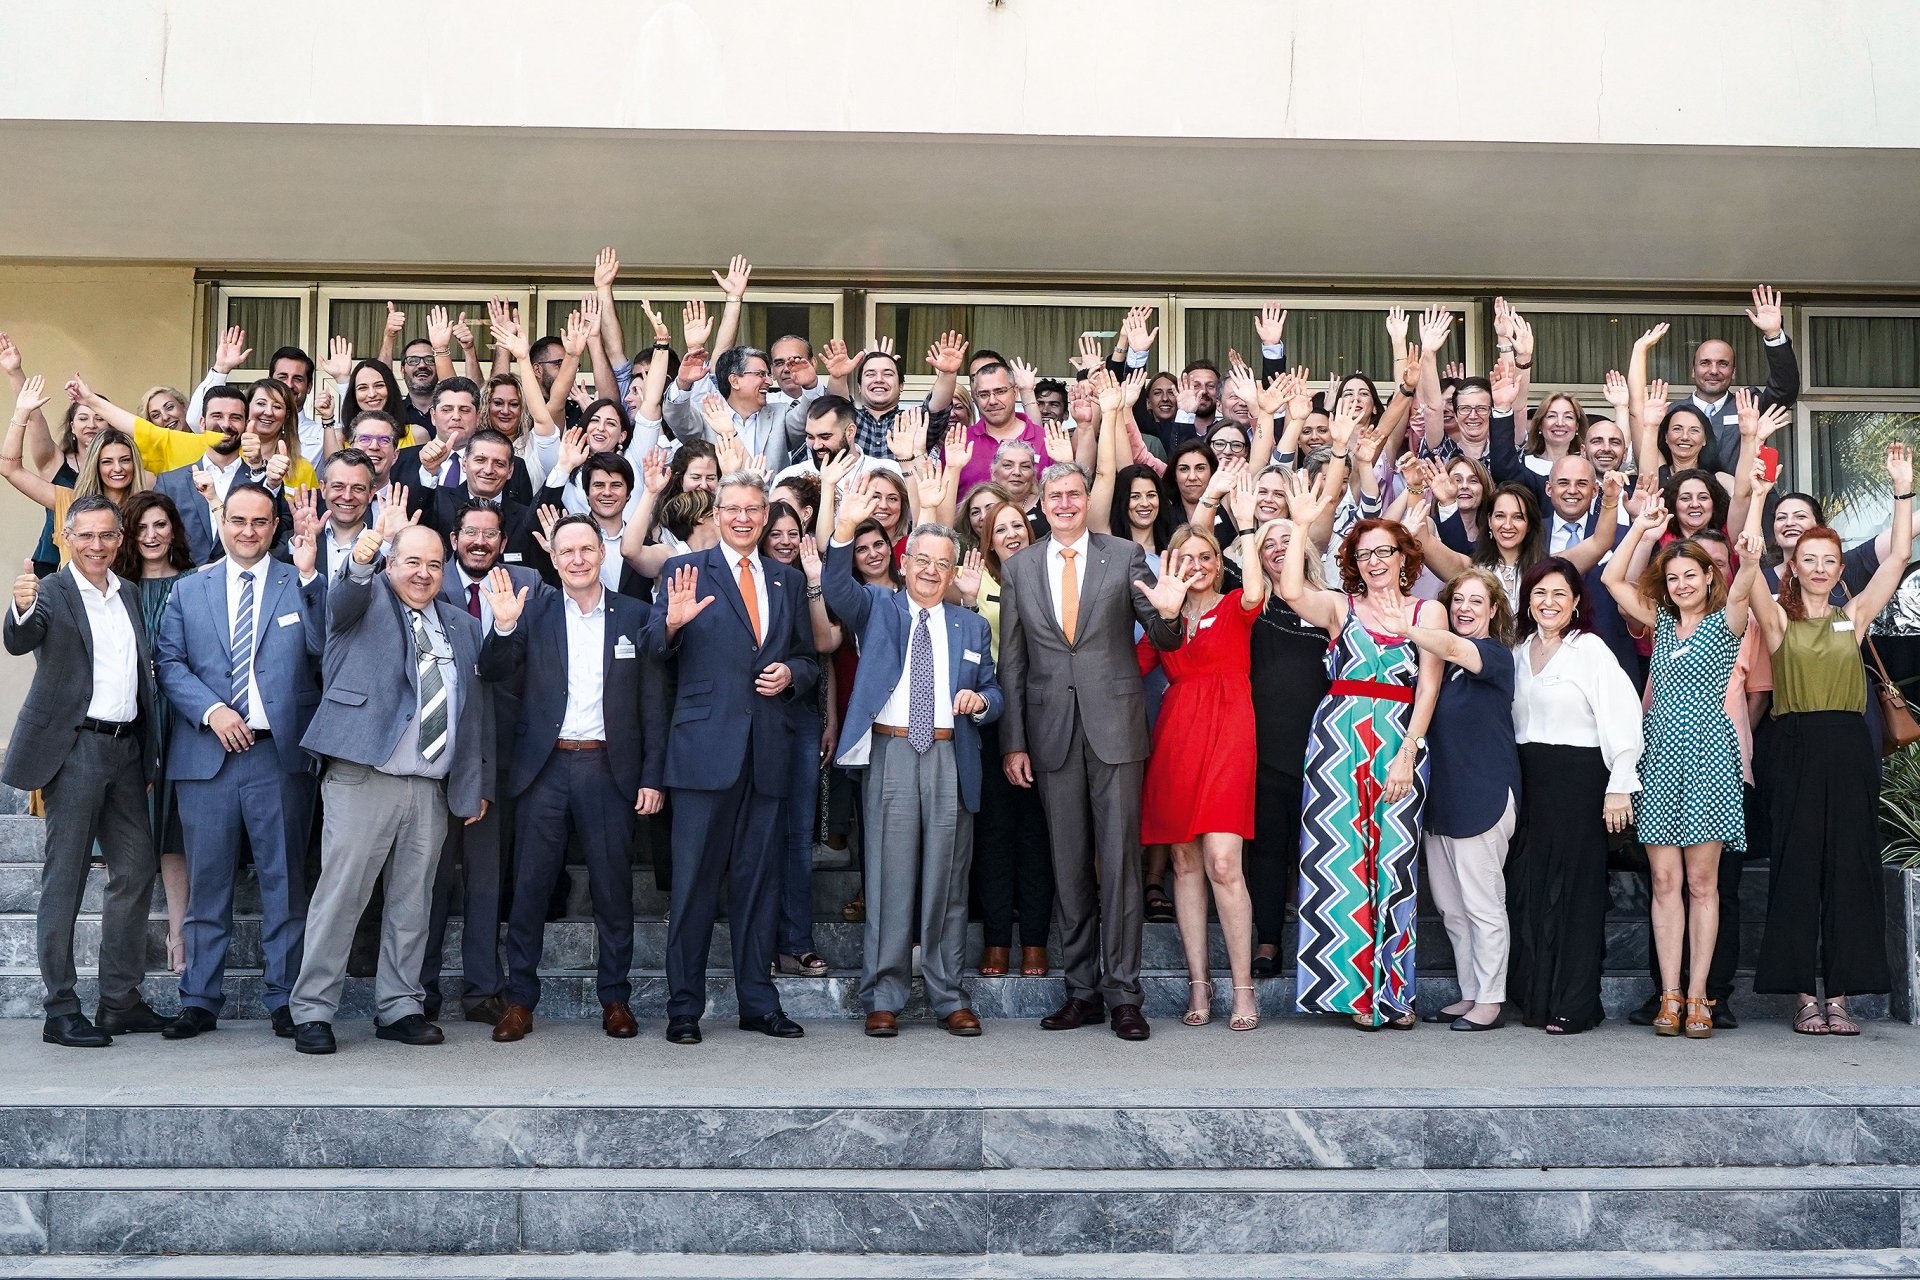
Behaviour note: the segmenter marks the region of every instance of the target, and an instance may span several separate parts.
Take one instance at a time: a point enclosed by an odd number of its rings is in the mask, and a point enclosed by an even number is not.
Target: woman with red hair
[[[1343,592],[1310,588],[1304,568],[1308,539],[1296,536],[1289,544],[1279,592],[1302,619],[1333,634],[1327,660],[1333,683],[1315,714],[1305,766],[1299,892],[1297,1005],[1304,1012],[1347,1013],[1364,1030],[1414,1028],[1414,955],[1418,834],[1427,778],[1424,738],[1438,698],[1443,661],[1391,631],[1381,605],[1401,606],[1422,571],[1421,544],[1398,522],[1362,519],[1347,533],[1337,553]],[[1325,486],[1295,475],[1288,508],[1298,530],[1310,527],[1330,502]],[[1411,618],[1416,626],[1445,628],[1445,613],[1433,602],[1417,602]]]

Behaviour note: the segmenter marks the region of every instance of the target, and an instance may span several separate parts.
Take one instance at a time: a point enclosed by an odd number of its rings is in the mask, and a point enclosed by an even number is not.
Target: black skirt
[[[1822,978],[1826,996],[1886,993],[1892,986],[1885,939],[1883,875],[1877,828],[1878,763],[1866,718],[1855,712],[1788,713],[1774,719],[1761,787],[1769,802],[1771,876],[1766,924],[1754,986],[1761,993],[1819,993]]]
[[[1556,1021],[1570,1031],[1584,1031],[1603,1021],[1600,988],[1609,897],[1607,879],[1608,836],[1602,819],[1609,773],[1599,749],[1543,744],[1520,745],[1523,804],[1520,829],[1506,868],[1512,943],[1508,991],[1529,1027]]]

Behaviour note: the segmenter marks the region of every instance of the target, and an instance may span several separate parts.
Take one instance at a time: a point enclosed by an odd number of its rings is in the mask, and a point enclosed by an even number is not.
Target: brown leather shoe
[[[982,1035],[982,1026],[978,1017],[971,1010],[961,1009],[939,1019],[940,1026],[952,1035],[962,1037],[976,1037]]]
[[[1023,976],[1036,977],[1046,976],[1050,967],[1048,953],[1046,947],[1023,947],[1021,968]]]
[[[1101,1021],[1104,1011],[1103,1005],[1098,1000],[1090,1001],[1069,997],[1061,1007],[1053,1013],[1042,1018],[1040,1024],[1043,1029],[1050,1030],[1074,1029]]]
[[[494,1026],[491,1038],[497,1042],[513,1042],[521,1040],[531,1031],[533,1023],[533,1011],[525,1006],[510,1003]]]
[[[1150,1035],[1150,1028],[1138,1005],[1115,1005],[1111,1012],[1110,1023],[1117,1038],[1130,1041],[1146,1041]]]
[[[1006,974],[1010,958],[1010,948],[1001,946],[989,946],[984,948],[979,965],[979,973],[983,976],[1002,976]]]
[[[603,1029],[608,1036],[615,1038],[631,1038],[637,1035],[637,1024],[627,1004],[623,1002],[613,1002],[603,1005]]]
[[[865,1021],[865,1034],[870,1037],[879,1038],[891,1038],[898,1034],[896,1014],[885,1011],[875,1011],[868,1014]]]

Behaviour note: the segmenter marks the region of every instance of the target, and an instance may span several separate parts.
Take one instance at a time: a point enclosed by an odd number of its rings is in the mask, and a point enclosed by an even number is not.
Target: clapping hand
[[[486,578],[485,593],[491,611],[496,631],[504,628],[510,630],[518,623],[528,596],[529,588],[521,586],[516,593],[510,574],[505,568],[496,566]]]
[[[697,568],[691,565],[683,565],[669,577],[667,583],[667,598],[666,629],[672,635],[699,616],[717,598],[711,595],[698,599],[699,575]]]

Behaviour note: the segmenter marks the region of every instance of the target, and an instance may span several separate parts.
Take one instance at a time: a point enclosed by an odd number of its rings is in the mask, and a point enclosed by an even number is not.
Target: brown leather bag
[[[1906,698],[1884,664],[1870,635],[1864,639],[1864,647],[1878,676],[1877,681],[1870,681],[1881,704],[1883,727],[1882,753],[1884,758],[1920,740],[1920,724]],[[1841,588],[1850,603],[1853,595],[1842,583]]]

